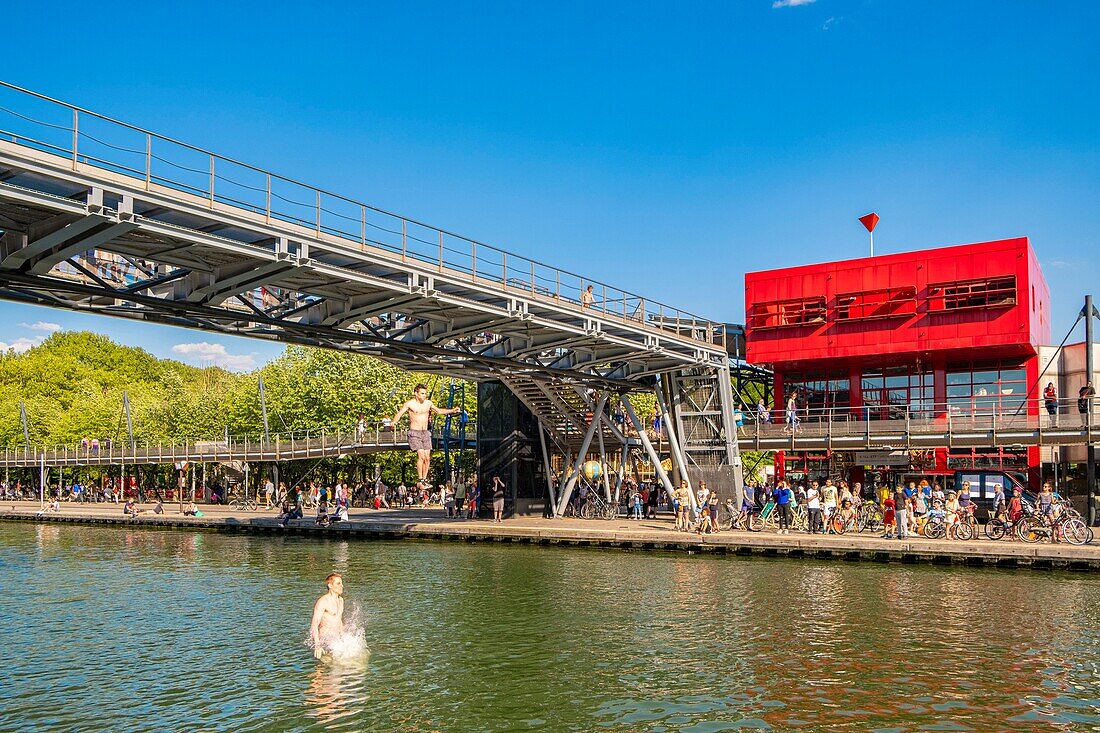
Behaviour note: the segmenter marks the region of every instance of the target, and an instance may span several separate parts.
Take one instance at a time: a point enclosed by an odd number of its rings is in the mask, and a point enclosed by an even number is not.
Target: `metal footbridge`
[[[409,449],[406,431],[373,430],[359,433],[354,426],[347,426],[267,436],[230,436],[220,439],[203,439],[160,441],[108,441],[92,444],[44,446],[23,446],[4,449],[0,454],[0,468],[23,468],[69,466],[101,466],[142,464],[272,462],[333,458]],[[468,429],[476,435],[476,424],[470,422]],[[441,448],[444,438],[437,436],[435,440]]]
[[[605,440],[628,446],[624,432],[603,417],[609,401],[621,400],[664,485],[672,488],[628,395],[658,386],[674,461],[681,474],[740,490],[741,480],[725,325],[589,278],[277,174],[0,81],[0,298],[214,332],[368,354],[408,369],[474,380],[501,380],[536,414],[547,446],[573,466],[550,491],[553,502],[563,510],[587,453]]]
[[[1094,444],[1100,435],[1093,416],[1100,413],[1100,406],[1094,398],[1082,412],[1076,398],[1050,401],[1032,397],[1015,401],[1012,407],[987,408],[940,405],[914,410],[905,405],[799,411],[797,425],[792,429],[786,414],[761,416],[745,427],[740,436],[740,444],[743,449],[770,451],[792,450],[868,450],[997,447],[1021,448],[1027,446],[1069,446]]]

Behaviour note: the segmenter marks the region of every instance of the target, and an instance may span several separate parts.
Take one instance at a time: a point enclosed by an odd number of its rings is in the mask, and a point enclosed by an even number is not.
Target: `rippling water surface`
[[[880,730],[1100,730],[1100,582],[1089,575],[613,552],[600,550],[444,543],[319,541],[49,525],[0,524],[0,730],[127,731],[471,731],[554,730],[569,731]],[[348,604],[360,607],[372,655],[364,664],[318,664],[304,644],[312,604],[330,570],[344,572]]]

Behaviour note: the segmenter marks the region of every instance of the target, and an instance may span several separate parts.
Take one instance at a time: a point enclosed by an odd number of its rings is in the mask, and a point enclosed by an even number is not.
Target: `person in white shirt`
[[[814,480],[807,491],[807,508],[810,534],[815,534],[820,532],[822,527],[821,504],[821,494],[818,481]]]

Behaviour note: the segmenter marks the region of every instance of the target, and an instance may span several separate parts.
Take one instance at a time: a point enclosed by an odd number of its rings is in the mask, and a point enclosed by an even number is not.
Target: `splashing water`
[[[370,656],[370,650],[365,641],[365,629],[362,610],[357,604],[352,604],[345,612],[344,624],[340,635],[323,643],[324,651],[333,661],[349,663],[364,661]],[[313,649],[312,639],[307,637],[306,645]]]

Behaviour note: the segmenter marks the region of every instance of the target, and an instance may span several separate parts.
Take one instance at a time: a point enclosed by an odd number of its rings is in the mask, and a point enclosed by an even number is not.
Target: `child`
[[[886,498],[883,503],[884,515],[883,526],[884,524],[884,538],[893,538],[896,530],[895,504],[893,498]]]

